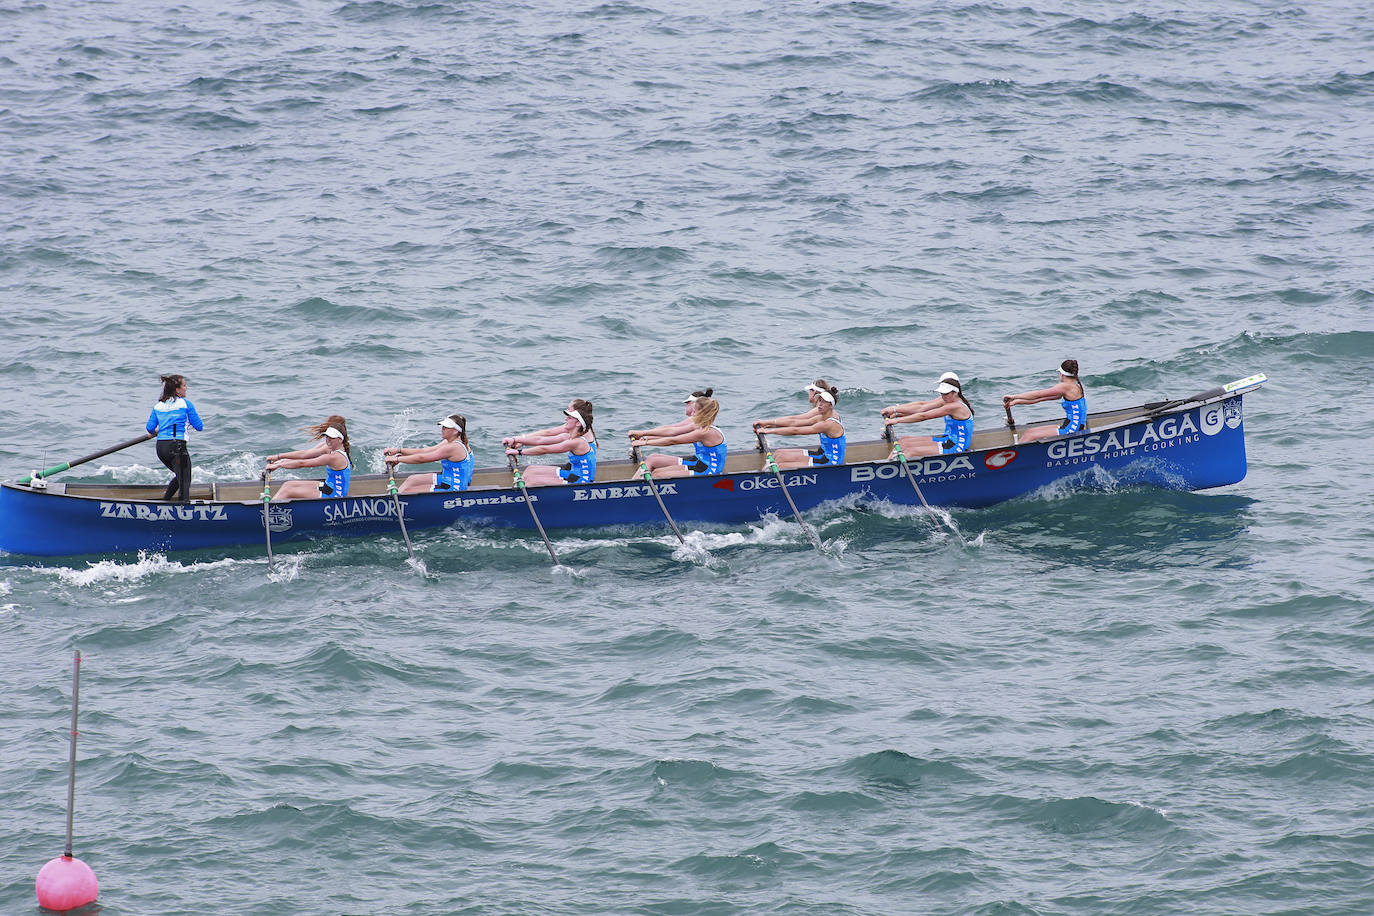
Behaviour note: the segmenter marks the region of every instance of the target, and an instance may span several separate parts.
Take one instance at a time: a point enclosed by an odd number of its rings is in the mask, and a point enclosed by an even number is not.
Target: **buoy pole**
[[[49,910],[64,911],[87,905],[98,898],[99,888],[96,876],[87,863],[73,857],[74,795],[81,653],[77,649],[74,654],[73,689],[69,752],[69,775],[67,799],[66,839],[64,855],[49,861],[39,872],[35,882],[36,895],[40,906]]]
[[[79,649],[74,653],[72,712],[69,748],[69,779],[67,801],[66,838],[64,857],[73,858],[73,839],[74,801],[76,766],[76,750],[78,731],[79,679],[80,673],[81,653]]]

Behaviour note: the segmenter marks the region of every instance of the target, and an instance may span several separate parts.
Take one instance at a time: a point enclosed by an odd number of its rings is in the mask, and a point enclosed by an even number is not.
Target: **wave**
[[[1141,842],[1141,836],[1175,830],[1165,810],[1141,803],[1111,801],[1092,796],[1043,799],[1029,799],[1004,795],[979,800],[978,805],[999,813],[1004,817],[1049,833],[1065,835],[1088,834],[1113,834],[1132,838],[1132,842]]]
[[[39,574],[55,578],[68,585],[85,588],[113,583],[135,582],[154,577],[188,574],[201,574],[208,570],[223,569],[242,562],[231,558],[205,562],[188,562],[170,561],[164,554],[140,552],[137,560],[130,562],[107,560],[92,562],[84,569],[75,569],[59,566],[33,566],[25,568]]]
[[[729,880],[755,878],[775,874],[788,866],[804,864],[807,856],[785,850],[774,843],[769,842],[754,846],[734,854],[703,854],[691,856],[679,860],[673,865],[681,870],[713,880]]]
[[[220,131],[233,130],[250,130],[261,126],[261,122],[233,116],[217,112],[193,110],[180,113],[171,120],[179,126],[196,130]]]
[[[672,246],[604,246],[596,250],[597,255],[606,266],[638,268],[657,268],[670,267],[692,259],[692,255],[684,249]]]
[[[987,100],[1022,99],[1025,95],[1025,89],[1014,81],[1003,79],[990,79],[967,82],[939,81],[913,94],[912,98],[923,101],[935,101],[965,104]]]
[[[888,789],[909,790],[930,784],[973,783],[984,781],[962,766],[946,761],[916,757],[897,750],[889,749],[856,757],[838,767],[838,772],[856,779],[866,785]]]
[[[426,27],[433,27],[442,24],[450,26],[474,18],[469,4],[444,2],[389,2],[385,0],[351,0],[333,10],[333,14],[343,20],[358,23],[378,23],[393,20],[417,20]]]
[[[429,821],[397,816],[386,817],[361,811],[348,801],[296,805],[284,802],[242,813],[214,817],[198,825],[205,836],[252,838],[260,851],[278,851],[293,856],[304,847],[333,844],[341,837],[383,837],[405,849],[428,851],[438,846],[451,852],[489,850],[493,845],[474,830],[456,825],[437,825]]]
[[[353,324],[375,324],[408,323],[413,317],[403,310],[392,306],[340,304],[321,297],[311,297],[287,306],[284,310],[309,323],[322,323],[330,325]]]

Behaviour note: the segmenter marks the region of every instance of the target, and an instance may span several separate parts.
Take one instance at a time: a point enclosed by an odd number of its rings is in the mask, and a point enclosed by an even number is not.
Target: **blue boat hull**
[[[1239,482],[1247,473],[1240,394],[1110,429],[1023,445],[913,460],[909,466],[928,503],[938,506],[979,508],[1053,486],[1080,489],[1143,485],[1194,491]],[[16,554],[54,556],[214,549],[263,543],[263,506],[257,502],[208,502],[182,506],[151,501],[111,499],[32,490],[20,484],[5,484],[0,492],[0,549]],[[679,523],[737,524],[791,513],[773,473],[759,472],[666,480],[658,483],[665,505]],[[545,528],[665,524],[648,484],[640,481],[530,488],[536,511]],[[301,500],[270,506],[273,544],[325,537],[374,535],[398,532],[395,503],[386,495],[329,500]],[[782,472],[788,491],[802,512],[839,499],[917,505],[917,491],[896,462],[869,462]],[[531,514],[520,492],[512,488],[403,496],[404,519],[410,531],[451,525],[533,529]]]

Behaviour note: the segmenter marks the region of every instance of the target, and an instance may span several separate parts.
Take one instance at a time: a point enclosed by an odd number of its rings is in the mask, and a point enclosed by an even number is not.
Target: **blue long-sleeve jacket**
[[[169,400],[157,402],[153,407],[146,425],[147,432],[151,433],[156,432],[158,440],[185,439],[188,422],[197,431],[203,430],[203,423],[192,403],[186,399],[178,397]]]

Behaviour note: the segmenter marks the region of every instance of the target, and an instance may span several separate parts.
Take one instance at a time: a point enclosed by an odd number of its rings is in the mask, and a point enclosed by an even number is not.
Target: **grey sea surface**
[[[1245,400],[1249,476],[1220,491],[1058,490],[949,518],[971,547],[909,507],[832,505],[810,515],[828,549],[818,554],[789,518],[691,532],[685,549],[666,530],[585,528],[552,534],[568,570],[553,570],[536,536],[480,530],[418,532],[413,566],[398,535],[286,548],[271,575],[261,550],[50,561],[0,554],[0,912],[38,914],[32,878],[63,846],[72,651],[84,652],[75,850],[101,878],[100,914],[365,914],[1366,914],[1374,911],[1374,590],[1369,378],[1374,371],[1374,12],[1355,2],[775,3],[481,3],[440,0],[187,4],[18,2],[0,8],[0,385],[0,476],[8,480],[138,434],[166,371],[184,373],[207,429],[190,441],[196,481],[255,478],[263,455],[304,444],[304,425],[345,414],[362,471],[379,471],[384,446],[429,443],[438,416],[466,414],[479,465],[502,465],[501,436],[557,423],[569,397],[591,398],[608,456],[629,429],[676,419],[687,391],[713,385],[731,447],[751,448],[750,420],[804,408],[802,387],[819,375],[835,383],[850,436],[876,436],[880,407],[927,393],[942,370],[959,372],[982,425],[1001,424],[1000,395],[1051,384],[1060,359],[1077,357],[1094,409],[1188,394],[1262,371],[1271,382]],[[162,482],[167,475],[146,444],[70,471],[69,480]]]

